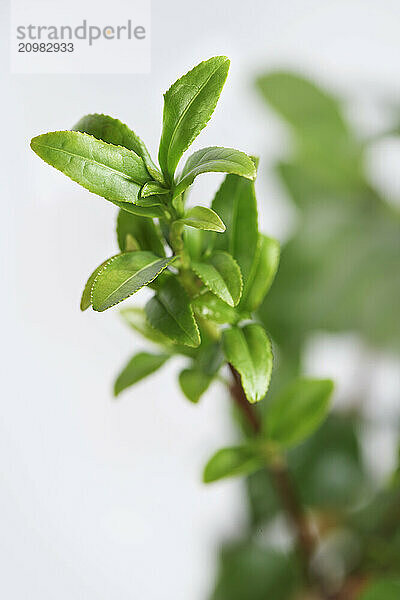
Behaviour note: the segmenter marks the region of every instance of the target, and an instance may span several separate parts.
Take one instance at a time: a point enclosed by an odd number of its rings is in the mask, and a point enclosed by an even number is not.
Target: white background
[[[348,98],[348,111],[365,131],[385,124],[374,107],[378,99],[400,100],[400,6],[397,0],[291,0],[217,1],[152,0],[152,73],[137,76],[9,75],[8,47],[9,17],[6,0],[1,0],[1,191],[2,363],[0,429],[0,595],[9,600],[137,600],[205,600],[212,583],[217,547],[222,538],[237,533],[245,516],[242,507],[242,488],[238,482],[226,482],[205,489],[199,480],[202,466],[212,450],[235,439],[227,417],[228,403],[222,387],[216,386],[196,408],[179,395],[172,366],[123,395],[117,403],[111,399],[111,384],[116,371],[144,343],[124,328],[115,309],[103,314],[79,313],[80,292],[89,272],[116,249],[114,235],[116,209],[42,163],[29,149],[29,139],[38,133],[71,127],[86,112],[104,112],[121,118],[140,134],[154,153],[159,138],[163,92],[180,75],[204,58],[222,53],[232,58],[231,74],[212,122],[195,145],[230,145],[263,157],[258,187],[264,230],[283,239],[293,218],[283,193],[269,171],[270,160],[279,153],[286,133],[256,95],[252,83],[255,74],[276,67],[293,67],[311,75]],[[317,341],[310,351],[308,370],[339,377],[339,396],[359,374],[360,359],[372,371],[371,380],[390,392],[396,382],[391,357],[373,357],[352,338]],[[395,142],[376,155],[376,177],[390,194],[400,190],[397,148]],[[218,183],[218,178],[203,178],[197,200],[207,200]],[[385,439],[375,441],[372,454],[391,460],[391,446]],[[336,367],[327,366],[330,357],[336,356]]]

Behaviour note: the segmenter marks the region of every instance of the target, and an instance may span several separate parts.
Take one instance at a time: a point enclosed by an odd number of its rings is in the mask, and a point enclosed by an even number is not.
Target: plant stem
[[[301,557],[307,581],[311,584],[309,569],[310,561],[315,547],[316,539],[308,518],[298,497],[297,491],[292,480],[285,458],[279,454],[275,459],[271,461],[266,465],[266,469],[271,479],[282,506],[294,528],[299,556]],[[245,395],[239,375],[232,365],[229,365],[233,377],[233,381],[230,387],[231,394],[233,399],[245,418],[254,435],[258,435],[261,430],[261,420],[254,408],[248,401]]]

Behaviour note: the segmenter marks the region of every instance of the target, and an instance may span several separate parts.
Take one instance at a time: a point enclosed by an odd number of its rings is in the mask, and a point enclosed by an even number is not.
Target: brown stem
[[[307,579],[309,579],[309,567],[310,561],[315,545],[316,539],[306,514],[299,499],[284,457],[280,457],[270,463],[266,467],[282,505],[294,529],[296,537],[296,542],[299,554],[302,559]],[[233,378],[233,381],[230,387],[231,394],[233,399],[245,418],[251,429],[255,435],[259,434],[261,430],[261,421],[259,416],[247,399],[244,392],[239,375],[232,365],[229,365]]]

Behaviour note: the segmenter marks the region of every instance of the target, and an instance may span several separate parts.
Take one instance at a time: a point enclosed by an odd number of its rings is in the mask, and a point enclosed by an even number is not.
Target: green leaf
[[[147,318],[145,310],[143,308],[135,307],[129,307],[121,310],[120,314],[124,321],[135,331],[151,342],[165,348],[169,354],[180,354],[192,358],[195,350],[186,346],[174,344],[169,338],[164,335],[158,330],[151,326]]]
[[[194,368],[182,370],[179,375],[179,382],[182,392],[189,401],[196,403],[200,400],[200,398],[207,389],[212,381],[212,377],[207,375],[203,372]]]
[[[91,135],[107,143],[118,146],[122,146],[133,151],[142,158],[150,175],[157,181],[163,184],[164,180],[162,174],[153,162],[145,145],[141,139],[126,125],[119,120],[103,114],[90,114],[83,117],[71,130],[77,131]]]
[[[210,172],[221,172],[240,176],[253,181],[256,177],[256,169],[254,163],[245,153],[231,148],[215,147],[208,147],[200,150],[191,155],[187,160],[173,193],[174,198],[183,193],[193,182],[198,175]]]
[[[279,243],[275,240],[259,233],[256,252],[251,270],[243,292],[240,308],[251,312],[255,311],[260,305],[268,291],[272,283],[278,268],[280,250]]]
[[[184,289],[175,278],[171,277],[165,281],[155,296],[147,303],[145,308],[147,317],[151,325],[162,333],[174,342],[180,344],[195,347],[199,346],[201,340],[196,322],[194,318],[188,295]]]
[[[228,254],[224,252],[216,252],[202,262],[192,262],[191,267],[207,288],[222,300],[231,306],[236,306],[240,300],[242,289],[242,280],[240,270],[235,260]]]
[[[111,200],[112,203],[128,213],[136,215],[140,217],[151,218],[158,218],[162,219],[165,215],[160,205],[143,206],[143,204],[139,205],[128,202],[120,201],[115,201]]]
[[[134,152],[125,148],[108,144],[89,135],[74,131],[58,131],[40,135],[32,139],[31,146],[35,153],[48,163],[90,191],[111,201],[135,203],[141,187],[150,177],[141,158]]]
[[[121,309],[120,314],[124,321],[134,330],[150,341],[157,344],[166,345],[170,343],[170,340],[157,330],[152,327],[149,323],[143,308],[135,307],[129,307],[127,308]]]
[[[266,426],[268,437],[283,446],[288,447],[298,444],[315,431],[327,415],[330,400],[333,390],[333,382],[329,380],[323,380],[308,378],[300,378],[290,384],[279,394],[273,400],[268,408]]]
[[[400,578],[390,578],[388,577],[375,580],[368,584],[367,589],[362,592],[358,600],[398,600],[400,597]]]
[[[298,133],[303,139],[312,136],[327,138],[331,136],[343,138],[347,136],[348,130],[340,112],[337,100],[309,81],[295,74],[286,72],[275,72],[261,77],[257,81],[257,86],[264,98]]]
[[[159,150],[159,161],[163,172],[168,182],[172,181],[178,163],[183,154],[205,126],[213,113],[227,76],[230,61],[224,56],[217,56],[199,64],[173,84],[164,95],[163,127]]]
[[[219,232],[225,232],[225,226],[218,215],[210,208],[199,206],[195,206],[188,210],[183,218],[178,220],[180,223],[198,229]]]
[[[272,369],[273,356],[270,342],[264,329],[258,324],[251,323],[241,328],[237,327],[233,327],[224,331],[223,336],[223,346],[226,359],[236,370],[240,376],[243,389],[249,402],[254,403],[260,401],[265,395],[269,385]]]
[[[148,218],[139,217],[121,209],[118,214],[117,223],[117,237],[119,246],[122,252],[126,250],[126,243],[127,235],[131,235],[138,243],[140,249],[150,251],[161,257],[165,257],[165,252],[160,233],[154,222]]]
[[[203,482],[208,483],[227,477],[248,475],[260,469],[264,466],[264,462],[262,458],[255,447],[249,446],[238,446],[223,448],[213,455],[206,465],[203,474]]]
[[[135,251],[117,255],[109,259],[104,267],[100,270],[95,278],[92,289],[92,304],[95,311],[103,311],[124,300],[152,281],[173,261],[175,257],[161,258],[148,251]]]
[[[258,232],[258,226],[257,203],[255,194],[254,183],[236,175],[228,175],[219,189],[212,203],[212,207],[225,223],[227,230],[224,235],[215,237],[215,249],[227,251],[238,262],[245,285],[250,274],[257,248]]]
[[[108,263],[109,259],[107,259],[97,267],[92,273],[88,279],[82,294],[80,305],[81,311],[85,311],[91,306],[92,302],[92,298],[91,296],[92,292],[92,288],[97,275],[107,263]]]
[[[153,181],[148,181],[150,182],[145,183],[142,188],[140,192],[140,197],[143,198],[147,198],[150,196],[154,196],[167,194],[170,191],[158,183]]]
[[[116,396],[124,390],[158,370],[170,357],[169,355],[158,355],[142,352],[137,354],[131,359],[118,376],[114,385],[114,395]]]
[[[212,293],[208,291],[208,293],[203,294],[192,300],[192,305],[196,313],[201,317],[212,321],[217,324],[233,324],[238,322],[239,318],[239,314],[231,307]]]
[[[265,546],[257,540],[252,539],[233,544],[225,545],[222,549],[216,586],[210,600],[290,600],[297,597],[297,593],[302,583],[301,570],[295,556],[274,550]]]

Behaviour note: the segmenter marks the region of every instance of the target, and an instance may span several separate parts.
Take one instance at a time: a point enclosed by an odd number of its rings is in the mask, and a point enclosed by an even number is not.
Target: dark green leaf
[[[206,207],[196,206],[187,211],[182,219],[179,219],[179,222],[191,227],[198,229],[219,232],[225,232],[225,226],[218,215],[211,209]]]
[[[114,385],[114,391],[115,397],[125,389],[129,387],[158,370],[168,359],[170,355],[158,355],[142,352],[135,355],[128,363],[118,376]]]
[[[118,146],[122,146],[133,151],[142,158],[150,175],[156,180],[163,183],[163,177],[159,170],[153,162],[145,145],[141,139],[126,125],[119,120],[103,114],[90,114],[83,117],[71,130],[89,134],[107,143]]]
[[[212,203],[212,207],[225,223],[227,230],[224,235],[215,237],[215,249],[224,250],[233,256],[238,263],[242,274],[244,285],[250,274],[257,248],[258,228],[257,204],[253,182],[247,180],[236,175],[228,175],[219,189]]]
[[[117,233],[118,243],[121,251],[126,251],[126,237],[129,234],[137,241],[140,249],[150,251],[160,257],[164,257],[165,253],[160,233],[153,221],[148,218],[139,217],[121,209],[118,214],[117,223]]]
[[[258,324],[251,323],[241,328],[237,327],[233,327],[224,331],[223,336],[223,346],[225,355],[228,362],[234,367],[241,377],[241,381],[244,391],[249,402],[254,403],[260,401],[265,395],[269,385],[272,369],[272,364],[273,360],[271,346],[270,342],[264,329]]]
[[[182,392],[189,401],[196,403],[200,400],[200,398],[207,389],[212,381],[212,377],[207,375],[203,372],[194,368],[182,370],[179,375],[179,382]]]
[[[252,180],[256,179],[256,169],[254,163],[245,153],[231,148],[215,147],[208,147],[200,150],[191,155],[187,160],[173,193],[174,198],[183,193],[193,182],[198,175],[210,172],[220,172],[237,175]]]
[[[239,315],[235,310],[212,293],[205,293],[192,300],[192,305],[196,313],[203,318],[210,320],[217,324],[235,324],[239,319]]]
[[[255,447],[247,446],[236,446],[222,449],[212,456],[205,467],[203,475],[203,482],[208,483],[213,482],[223,478],[235,476],[241,476],[250,474],[264,466],[264,461]]]
[[[298,444],[315,431],[327,415],[330,400],[333,390],[333,382],[329,380],[323,380],[308,378],[300,378],[290,384],[275,397],[267,409],[267,433],[270,438],[284,447],[288,447]]]
[[[291,600],[296,597],[295,593],[301,582],[300,570],[294,557],[263,546],[251,541],[247,541],[223,547],[216,587],[210,600]]]
[[[103,311],[115,305],[133,294],[143,287],[151,282],[173,261],[175,257],[170,257],[161,259],[152,253],[147,251],[138,251],[123,253],[111,258],[96,276],[92,288],[92,304],[95,311]]]
[[[60,171],[90,191],[112,201],[135,203],[141,187],[150,177],[141,158],[134,152],[125,148],[108,144],[89,135],[74,131],[58,131],[40,135],[32,139],[31,144],[32,149],[46,162]]]
[[[171,277],[164,282],[161,288],[157,293],[146,305],[146,314],[150,324],[174,342],[180,344],[195,347],[199,346],[200,342],[200,336],[187,293],[175,278]]]
[[[252,312],[258,308],[268,291],[273,281],[278,267],[280,250],[278,242],[259,233],[256,252],[251,270],[243,292],[240,308],[247,311]]]
[[[163,127],[159,151],[159,161],[163,172],[168,181],[172,181],[178,163],[182,155],[206,125],[214,110],[226,79],[229,67],[229,60],[223,56],[217,56],[199,64],[173,84],[165,94],[164,99]]]
[[[222,300],[231,306],[236,306],[239,302],[242,290],[242,280],[240,270],[235,260],[228,254],[224,252],[216,252],[202,262],[192,262],[191,267],[207,288]]]

